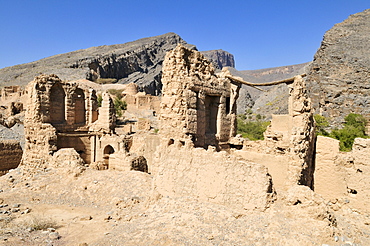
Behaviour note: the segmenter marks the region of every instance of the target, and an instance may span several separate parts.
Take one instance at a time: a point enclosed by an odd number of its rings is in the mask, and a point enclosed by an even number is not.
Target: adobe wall
[[[339,148],[339,140],[322,136],[318,136],[316,143],[316,158],[314,180],[315,180],[314,187],[315,192],[321,195],[328,200],[334,200],[343,197],[347,195],[346,172],[344,166],[340,165],[339,156],[340,155]]]
[[[155,96],[138,93],[139,94],[131,95],[127,95],[123,97],[123,100],[125,100],[127,104],[127,110],[129,111],[142,110],[153,110],[158,112],[160,108],[160,101],[159,97]]]
[[[318,136],[316,146],[316,154],[314,191],[333,203],[347,204],[352,208],[362,211],[370,212],[370,206],[369,208],[370,198],[370,139],[366,139],[356,138],[351,152],[339,152],[339,141],[328,137]]]
[[[73,148],[80,156],[84,161],[86,163],[90,163],[92,158],[91,147],[91,136],[85,135],[75,136],[72,134],[65,135],[61,134],[57,136],[57,148],[58,150],[62,148]]]
[[[287,181],[288,181],[289,177],[288,178],[289,172],[289,163],[290,159],[287,155],[279,153],[266,153],[262,151],[261,152],[257,152],[253,150],[254,148],[258,148],[262,150],[261,146],[256,144],[253,148],[248,150],[237,150],[235,153],[242,158],[247,161],[257,163],[265,166],[268,170],[268,171],[272,178],[273,184],[277,191],[282,190],[287,190],[290,188]],[[251,147],[253,146],[248,146]]]
[[[130,153],[134,153],[137,156],[144,156],[147,161],[148,166],[149,170],[148,171],[149,173],[153,173],[152,169],[154,165],[156,155],[160,151],[158,148],[160,144],[161,138],[160,134],[152,134],[149,133],[145,134],[134,134],[132,137],[132,145],[130,148]]]
[[[262,165],[250,162],[231,156],[224,151],[216,152],[214,147],[209,147],[208,151],[203,148],[193,148],[191,142],[183,144],[176,139],[174,142],[163,142],[158,148],[157,155],[151,171],[154,176],[154,184],[157,191],[164,196],[178,197],[183,196],[195,197],[201,200],[215,203],[238,209],[256,209],[265,210],[274,200],[274,190],[272,186],[271,177],[268,173],[267,169]]]
[[[1,175],[5,174],[8,170],[12,169],[17,168],[20,163],[22,156],[23,152],[20,145],[19,141],[13,140],[1,140],[0,143],[0,175]]]

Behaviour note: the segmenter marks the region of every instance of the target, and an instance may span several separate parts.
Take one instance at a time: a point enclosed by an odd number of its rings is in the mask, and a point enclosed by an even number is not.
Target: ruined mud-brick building
[[[130,83],[129,85],[128,83],[125,89],[122,93],[123,99],[127,104],[127,110],[129,111],[146,110],[153,110],[156,112],[160,111],[159,110],[160,98],[156,96],[153,96],[144,92],[140,92],[138,91],[138,87],[135,83]]]
[[[240,85],[222,76],[222,74],[216,75],[215,70],[211,64],[201,53],[190,50],[182,46],[176,48],[165,56],[162,79],[163,87],[160,118],[162,135],[166,135],[170,139],[177,139],[183,141],[191,140],[195,147],[202,147],[206,148],[210,145],[218,148],[223,145],[228,144],[230,138],[235,136],[236,126],[236,102]]]
[[[0,91],[0,101],[4,101],[9,100],[15,98],[17,98],[16,99],[24,95],[25,91],[19,86],[4,86]]]
[[[249,141],[236,136],[236,101],[240,86],[238,79],[232,78],[226,69],[216,74],[212,64],[198,52],[179,45],[174,50],[167,53],[163,66],[163,93],[159,113],[159,132],[145,131],[129,135],[115,133],[115,117],[112,102],[108,94],[104,93],[102,106],[98,107],[95,91],[82,83],[64,82],[54,75],[42,75],[37,77],[29,85],[27,89],[29,99],[25,120],[26,146],[23,157],[24,166],[61,168],[80,156],[88,166],[95,167],[102,163],[103,167],[124,171],[135,170],[147,172],[153,177],[153,189],[163,196],[186,196],[239,209],[265,209],[274,201],[276,193],[287,192],[293,187],[307,186],[325,198],[335,202],[341,199],[353,201],[357,209],[366,209],[366,204],[370,199],[367,191],[370,141],[356,140],[354,150],[348,154],[339,153],[337,141],[319,137],[317,143],[315,133],[310,100],[307,95],[304,79],[299,75],[290,81],[289,115],[273,115],[271,125],[265,133],[265,140],[257,141]],[[133,99],[132,110],[141,108],[132,85],[124,92]],[[151,102],[146,98],[142,103],[151,107]],[[67,161],[60,161],[70,154],[72,157]],[[81,165],[79,160],[76,165]]]
[[[112,101],[110,97],[107,93],[103,93],[102,107],[98,108],[96,95],[94,90],[77,83],[62,82],[56,75],[40,75],[33,80],[27,87],[29,98],[25,119],[25,150],[23,159],[23,163],[30,165],[41,167],[45,165],[50,159],[53,153],[62,148],[71,148],[75,149],[86,163],[91,163],[99,161],[108,162],[110,154],[125,149],[125,140],[116,136],[113,142],[112,135],[116,121],[114,109]]]

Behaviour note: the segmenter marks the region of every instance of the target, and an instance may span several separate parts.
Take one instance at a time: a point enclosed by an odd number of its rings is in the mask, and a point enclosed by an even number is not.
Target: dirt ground
[[[87,169],[79,175],[62,171],[59,167],[42,170],[26,170],[20,166],[0,178],[0,245],[77,245],[81,246],[102,245],[370,245],[370,216],[354,210],[344,202],[330,203],[326,202],[305,187],[299,187],[286,193],[277,193],[277,199],[273,205],[264,211],[240,210],[231,209],[222,205],[204,202],[188,197],[162,197],[153,186],[152,177],[148,174],[136,171],[122,172],[107,170],[102,171]]]

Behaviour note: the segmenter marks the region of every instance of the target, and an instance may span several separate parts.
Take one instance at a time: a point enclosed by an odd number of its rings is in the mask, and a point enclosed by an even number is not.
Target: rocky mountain
[[[0,69],[0,85],[24,85],[33,80],[34,77],[42,73],[49,74],[53,73],[58,75],[62,80],[74,80],[84,78],[91,80],[106,78],[112,78],[123,84],[133,82],[139,85],[140,90],[155,95],[159,94],[161,90],[161,77],[162,63],[166,52],[174,48],[180,43],[194,49],[196,46],[187,44],[180,36],[174,33],[168,33],[163,35],[143,39],[123,44],[94,47],[53,56],[29,63]]]
[[[230,67],[234,68],[235,66],[234,56],[228,52],[221,49],[217,49],[219,50],[202,51],[201,53],[209,60],[212,61],[216,68],[221,69],[224,67]]]
[[[310,67],[307,78],[307,83],[316,112],[326,116],[335,127],[343,122],[343,118],[347,115],[352,112],[361,114],[368,118],[370,117],[370,109],[368,105],[370,101],[370,21],[370,8],[360,13],[354,14],[341,23],[337,24],[331,29],[327,31]]]

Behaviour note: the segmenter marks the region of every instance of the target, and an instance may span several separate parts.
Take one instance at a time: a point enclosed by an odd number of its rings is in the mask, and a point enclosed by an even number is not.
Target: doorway
[[[110,155],[114,153],[115,152],[113,147],[111,145],[107,145],[104,149],[103,154],[103,160],[105,169],[108,169],[109,167],[109,161]]]

